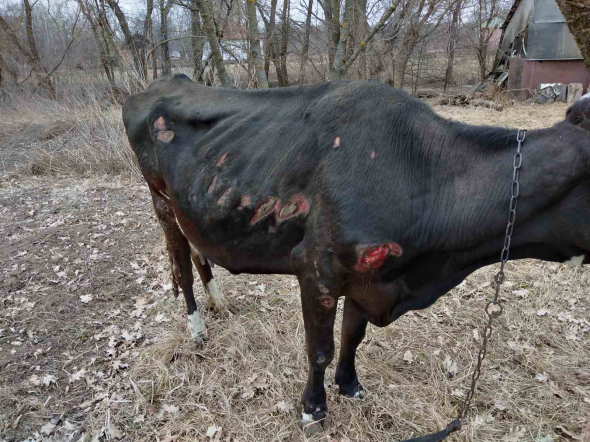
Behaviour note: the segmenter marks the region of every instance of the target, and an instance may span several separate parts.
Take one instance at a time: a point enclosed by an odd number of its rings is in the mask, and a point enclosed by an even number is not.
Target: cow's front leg
[[[302,423],[309,431],[317,431],[319,427],[310,425],[325,418],[327,412],[326,395],[324,384],[325,370],[332,361],[334,354],[334,347],[333,328],[336,314],[337,298],[328,292],[329,289],[314,278],[300,278],[302,308],[305,330],[309,369],[307,382],[301,399],[303,406]]]
[[[340,389],[340,394],[354,398],[364,398],[366,394],[358,379],[355,367],[355,362],[356,350],[365,336],[367,321],[363,315],[360,308],[356,302],[350,298],[345,298],[341,336],[341,346],[339,359],[336,370],[335,377],[335,381]]]

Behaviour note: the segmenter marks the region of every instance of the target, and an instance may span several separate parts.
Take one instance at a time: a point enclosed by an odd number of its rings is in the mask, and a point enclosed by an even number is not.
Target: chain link
[[[493,320],[502,314],[503,308],[499,301],[499,296],[502,284],[505,278],[504,268],[509,259],[511,241],[515,222],[518,199],[520,191],[519,180],[520,169],[522,165],[522,157],[521,148],[526,136],[526,131],[520,129],[517,134],[517,139],[518,145],[513,164],[513,175],[507,227],[505,233],[504,245],[501,255],[501,261],[500,269],[493,278],[496,284],[494,297],[486,304],[485,311],[488,318],[484,331],[482,345],[478,354],[477,363],[472,376],[471,386],[466,396],[458,415],[458,419],[464,419],[471,405],[471,402],[476,390],[476,386],[481,374],[482,363],[487,353],[487,346],[493,330]]]

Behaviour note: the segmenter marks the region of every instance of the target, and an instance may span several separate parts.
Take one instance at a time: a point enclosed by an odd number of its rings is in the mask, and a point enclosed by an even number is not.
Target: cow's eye
[[[584,119],[583,117],[579,115],[576,115],[572,117],[572,123],[576,125],[582,123],[582,122]]]

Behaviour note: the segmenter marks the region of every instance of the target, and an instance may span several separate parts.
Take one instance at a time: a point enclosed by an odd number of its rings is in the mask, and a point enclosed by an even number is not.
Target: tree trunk
[[[312,14],[313,0],[309,0],[307,11],[304,39],[302,47],[300,65],[299,84],[304,84],[305,80],[305,71],[308,58],[310,35],[311,20]]]
[[[351,28],[352,10],[352,0],[345,0],[343,20],[340,25],[341,28],[340,37],[336,50],[332,67],[332,74],[333,78],[342,79],[346,74],[347,69],[346,66],[346,57],[348,50],[348,46]]]
[[[487,68],[486,69],[487,48],[487,44],[484,42],[480,42],[477,51],[477,56],[479,68],[479,76],[481,82],[485,81]]]
[[[396,80],[395,87],[402,88],[405,82],[405,75],[408,61],[419,39],[419,31],[415,23],[409,23],[401,44],[400,50],[397,55],[396,59],[395,76]]]
[[[140,55],[135,45],[128,23],[124,14],[115,0],[105,0],[109,7],[114,13],[120,26],[124,36],[126,44],[131,53],[134,66],[137,76],[142,80],[146,80],[143,77],[143,73]],[[135,83],[135,87],[137,88],[140,86]]]
[[[172,76],[172,68],[169,49],[169,43],[165,41],[168,40],[168,14],[172,5],[171,1],[166,2],[166,0],[159,0],[161,24],[160,22],[160,31],[161,41],[166,42],[160,45],[161,61],[161,65],[162,75],[167,76]]]
[[[290,11],[290,0],[284,0],[282,15],[282,29],[281,42],[279,52],[279,59],[280,65],[278,68],[281,73],[279,82],[279,86],[288,86],[289,84],[287,68],[287,57],[289,37],[289,25],[290,19],[289,15]]]
[[[200,12],[203,24],[204,30],[208,40],[212,54],[212,59],[217,70],[218,77],[223,86],[230,87],[230,80],[226,71],[216,31],[216,28],[212,18],[210,7],[206,0],[195,0],[195,1]]]
[[[191,10],[191,30],[193,37],[191,40],[193,67],[193,79],[196,81],[200,81],[203,65],[203,61],[202,61],[205,43],[205,37],[204,39],[201,20],[198,9],[195,4]]]
[[[266,74],[264,68],[264,60],[262,56],[261,44],[260,43],[259,31],[256,14],[256,0],[246,0],[247,13],[248,19],[249,40],[250,52],[250,59],[255,70],[259,88],[268,88],[268,83]]]
[[[460,18],[460,14],[462,5],[462,1],[458,1],[453,12],[452,18],[449,31],[449,40],[447,49],[448,59],[446,72],[445,76],[444,91],[446,92],[447,87],[453,83],[453,73],[455,50],[457,41],[458,31],[458,25]]]
[[[47,72],[41,64],[39,59],[34,57],[29,49],[21,45],[16,35],[4,18],[0,14],[0,28],[3,32],[3,36],[7,37],[9,42],[12,47],[17,49],[26,59],[31,66],[31,70],[41,79],[45,79],[40,86],[47,90],[51,97],[55,97],[55,90],[52,83],[48,77],[47,79]]]
[[[100,60],[104,70],[107,78],[111,87],[115,87],[115,82],[114,73],[112,69],[111,63],[109,63],[108,52],[104,41],[101,37],[99,33],[97,28],[97,24],[94,18],[90,9],[85,6],[83,0],[78,0],[78,3],[82,12],[90,25],[95,41],[99,49],[100,55]]]
[[[52,80],[47,74],[47,70],[42,63],[38,52],[34,35],[33,25],[32,10],[29,0],[23,0],[25,7],[26,33],[29,46],[29,50],[31,61],[35,66],[35,71],[39,73],[46,74],[41,76],[42,77],[40,86],[47,90],[52,97],[55,98],[55,89]]]
[[[269,21],[268,23],[265,22],[266,33],[266,37],[264,49],[264,66],[265,74],[268,80],[270,65],[270,61],[271,57],[276,59],[276,55],[274,55],[273,47],[272,43],[274,40],[275,31],[277,0],[271,0],[271,7]]]
[[[559,7],[567,23],[569,29],[579,47],[583,57],[586,68],[590,69],[590,5],[587,0],[556,0]]]
[[[153,0],[146,0],[146,17],[144,22],[144,26],[143,33],[144,43],[142,47],[141,55],[142,59],[142,64],[144,71],[144,77],[147,83],[148,77],[148,67],[149,61],[147,58],[147,51],[153,49],[154,42],[153,41],[153,25],[152,21],[153,7]],[[149,45],[147,44],[148,40],[151,44]],[[154,75],[154,80],[156,77]]]
[[[331,68],[331,77],[341,79],[345,77],[350,67],[364,50],[375,34],[383,27],[398,5],[400,0],[398,0],[387,9],[374,27],[362,40],[356,47],[349,58],[346,57],[347,51],[347,44],[350,32],[350,24],[351,6],[352,0],[346,0],[345,5],[345,10],[342,25],[341,37],[337,48],[334,63]]]

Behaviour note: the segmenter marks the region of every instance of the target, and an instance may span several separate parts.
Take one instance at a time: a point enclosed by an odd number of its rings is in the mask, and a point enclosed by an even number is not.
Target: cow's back
[[[402,92],[376,82],[335,82],[299,87],[250,91],[206,87],[194,83],[184,76],[156,80],[148,90],[127,99],[122,113],[129,138],[148,184],[166,187],[181,223],[194,225],[200,249],[215,251],[207,254],[225,266],[239,271],[254,270],[244,267],[243,262],[276,262],[275,271],[288,271],[288,253],[304,237],[306,221],[314,205],[330,203],[332,212],[346,211],[347,200],[356,199],[354,210],[359,211],[359,205],[370,205],[375,189],[375,172],[381,172],[383,160],[397,154],[389,144],[393,125],[399,126],[403,110],[416,105],[415,101]],[[231,257],[236,245],[244,256]],[[368,197],[358,201],[358,193]]]

